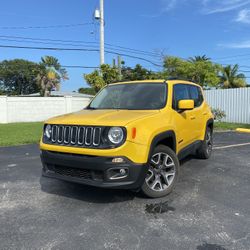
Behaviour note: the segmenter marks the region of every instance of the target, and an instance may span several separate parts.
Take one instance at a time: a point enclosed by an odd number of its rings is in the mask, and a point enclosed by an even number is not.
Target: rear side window
[[[178,102],[181,100],[186,100],[190,99],[188,87],[188,85],[184,84],[176,84],[175,86],[174,84],[173,91],[173,103],[172,105],[173,109],[177,110],[178,108]]]
[[[198,107],[202,104],[203,100],[203,96],[200,88],[196,86],[190,85],[188,87],[190,95],[190,99],[194,100],[194,107]]]
[[[199,99],[200,106],[203,102],[204,100],[204,98],[201,90],[202,89],[198,87]]]

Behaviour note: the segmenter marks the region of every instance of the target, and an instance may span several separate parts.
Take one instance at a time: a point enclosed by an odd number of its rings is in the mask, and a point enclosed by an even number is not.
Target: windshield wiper
[[[92,110],[96,110],[97,108],[92,107],[88,106],[84,109]]]

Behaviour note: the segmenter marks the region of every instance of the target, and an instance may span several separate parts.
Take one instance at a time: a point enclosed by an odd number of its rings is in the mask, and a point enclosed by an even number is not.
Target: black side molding
[[[184,148],[179,152],[177,156],[179,160],[181,160],[188,156],[189,155],[195,154],[195,153],[200,146],[201,146],[202,142],[201,140],[198,140],[194,142]]]

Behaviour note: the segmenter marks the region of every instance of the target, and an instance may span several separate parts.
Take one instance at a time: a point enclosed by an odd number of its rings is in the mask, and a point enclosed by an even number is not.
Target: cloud
[[[245,9],[241,10],[238,14],[237,18],[235,20],[236,22],[247,23],[245,24],[250,24],[250,9]]]
[[[190,1],[184,0],[161,0],[161,7],[158,13],[149,14],[145,15],[141,15],[144,17],[151,18],[159,17],[168,12],[184,4],[188,4],[192,6],[196,6],[200,11],[200,13],[204,15],[220,13],[236,10],[247,5],[250,5],[250,0],[188,0]],[[247,14],[248,15],[250,20],[250,9],[247,13],[243,11],[243,12],[238,14],[240,15],[241,13],[241,17],[245,18]],[[238,16],[237,20],[241,20],[239,18]]]
[[[163,8],[162,7],[162,12],[167,12],[175,7],[176,7],[176,6],[178,2],[177,0],[162,0],[162,4]],[[180,3],[180,0],[179,1]]]
[[[248,40],[244,41],[235,43],[219,44],[217,45],[220,47],[234,49],[249,49],[250,47],[250,40]]]
[[[218,1],[214,0],[203,0],[202,2],[204,15],[205,14],[212,14],[226,12],[234,10],[247,5],[250,4],[250,0],[222,0]]]
[[[226,12],[234,10],[247,5],[250,4],[250,0],[195,0],[191,1],[189,0],[188,2],[193,4],[200,5],[201,11],[204,14],[212,14]],[[187,1],[185,0],[161,0],[162,4],[162,12],[167,12],[171,10],[177,6]]]
[[[171,11],[173,9],[180,3],[186,0],[161,0],[161,7],[159,12],[158,13],[148,14],[142,14],[139,16],[146,18],[157,18],[161,16],[167,12]]]

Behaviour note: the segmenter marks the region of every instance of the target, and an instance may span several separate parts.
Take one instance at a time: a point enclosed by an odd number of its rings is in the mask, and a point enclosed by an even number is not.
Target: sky
[[[159,54],[171,55],[186,58],[204,54],[216,62],[223,64],[239,64],[241,72],[245,73],[249,83],[250,79],[250,0],[135,0],[104,0],[105,12],[105,35],[106,51],[114,54],[105,53],[105,63],[111,64],[117,53],[127,54],[131,57],[121,56],[127,66],[133,66],[139,63],[149,69],[156,71],[161,69],[162,62]],[[42,56],[50,55],[57,57],[63,66],[76,66],[99,67],[99,51],[62,51],[34,50],[7,48],[2,48],[1,45],[41,47],[74,48],[99,50],[99,23],[93,19],[94,10],[99,7],[99,0],[42,0],[10,0],[1,2],[0,17],[0,60],[19,58],[39,62]],[[62,91],[76,91],[81,87],[87,87],[82,74],[90,73],[94,69],[78,68],[67,68],[69,79],[62,84]],[[116,46],[130,48],[125,51],[117,51],[125,49]]]

